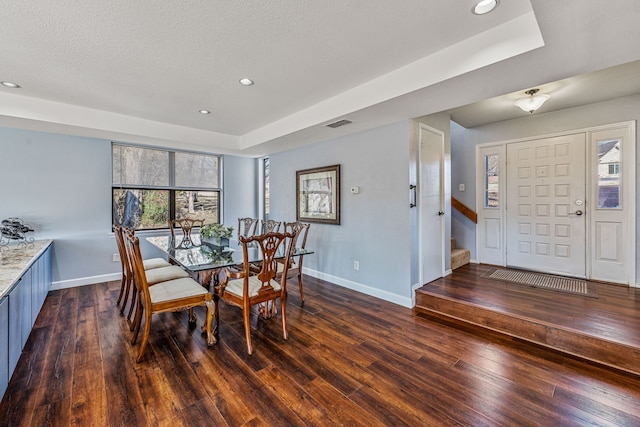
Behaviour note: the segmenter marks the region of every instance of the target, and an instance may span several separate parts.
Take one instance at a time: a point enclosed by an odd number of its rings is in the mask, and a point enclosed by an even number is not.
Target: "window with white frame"
[[[158,229],[167,228],[169,219],[194,218],[204,219],[206,223],[217,223],[221,222],[220,205],[222,191],[221,182],[222,163],[221,156],[205,154],[126,145],[113,143],[112,148],[112,214],[114,223],[137,229]]]
[[[499,155],[497,154],[484,155],[484,208],[499,208]]]
[[[266,219],[270,212],[269,206],[270,196],[269,191],[270,193],[270,164],[269,157],[265,157],[263,160],[263,176],[264,194],[263,192],[264,198],[264,213]]]

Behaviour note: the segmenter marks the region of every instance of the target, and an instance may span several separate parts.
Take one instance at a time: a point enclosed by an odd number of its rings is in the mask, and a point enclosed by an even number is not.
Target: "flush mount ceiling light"
[[[200,112],[199,113],[203,114],[204,115],[211,114],[211,111],[210,110],[202,109],[198,111]]]
[[[474,14],[479,15],[487,14],[488,13],[494,10],[498,3],[498,0],[481,0],[474,6],[472,10]]]
[[[8,88],[19,88],[21,87],[17,84],[11,82],[5,81],[1,81],[0,84]]]
[[[532,113],[542,106],[551,96],[547,94],[538,94],[539,89],[534,89],[528,90],[524,93],[530,96],[518,100],[513,104],[526,112]]]
[[[254,84],[254,81],[248,78],[243,78],[239,80],[240,84],[244,85],[245,86],[250,86]]]

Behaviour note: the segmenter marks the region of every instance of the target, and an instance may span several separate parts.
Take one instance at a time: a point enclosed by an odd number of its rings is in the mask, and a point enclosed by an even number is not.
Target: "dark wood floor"
[[[448,316],[530,341],[640,375],[640,289],[611,284],[590,282],[597,292],[597,298],[569,294],[491,279],[486,277],[495,267],[484,265],[471,264],[455,270],[453,274],[427,284],[416,292],[416,305],[418,310]]]
[[[399,426],[452,425],[559,426],[584,425],[640,425],[640,377],[612,370],[499,334],[429,316],[312,278],[306,278],[306,305],[301,309],[296,286],[291,286],[289,302],[289,340],[283,341],[279,319],[258,320],[253,331],[254,354],[247,357],[240,311],[223,305],[220,343],[209,349],[199,331],[187,328],[186,312],[156,316],[144,362],[135,364],[136,348],[127,343],[130,333],[114,304],[118,289],[116,282],[50,292],[0,407],[0,425],[80,425],[84,426],[201,425],[334,425]]]

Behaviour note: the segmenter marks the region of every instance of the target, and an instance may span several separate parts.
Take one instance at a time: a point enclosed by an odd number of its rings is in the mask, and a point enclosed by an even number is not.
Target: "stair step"
[[[416,291],[416,311],[473,325],[525,340],[533,343],[632,373],[640,376],[640,367],[637,362],[640,356],[640,348],[627,344],[615,342],[613,339],[597,337],[592,334],[560,325],[556,325],[520,314],[510,314],[509,310],[497,309],[477,301],[468,301],[454,296],[444,295],[439,291],[430,292],[428,285]]]
[[[454,270],[464,265],[469,264],[470,260],[470,251],[467,249],[456,248],[451,250],[451,270]]]

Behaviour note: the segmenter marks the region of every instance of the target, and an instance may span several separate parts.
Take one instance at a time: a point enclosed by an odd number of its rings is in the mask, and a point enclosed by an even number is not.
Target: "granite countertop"
[[[0,300],[7,294],[18,280],[37,258],[52,242],[52,240],[37,240],[29,244],[16,244],[12,243],[8,246],[0,249]]]

